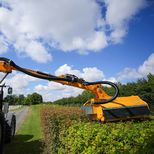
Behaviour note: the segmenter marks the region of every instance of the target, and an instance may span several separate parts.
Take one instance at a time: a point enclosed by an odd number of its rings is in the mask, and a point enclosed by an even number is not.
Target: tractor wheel
[[[4,137],[5,135],[4,134],[5,122],[3,113],[0,113],[0,154],[3,154],[4,152]]]
[[[5,134],[5,143],[10,143],[13,138],[15,134],[16,126],[16,117],[13,115],[11,120],[9,124],[9,122],[6,122],[6,128],[5,131],[6,129]]]

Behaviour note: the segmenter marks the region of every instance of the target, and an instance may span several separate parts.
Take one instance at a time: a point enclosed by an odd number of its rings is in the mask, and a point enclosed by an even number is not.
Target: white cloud
[[[142,8],[146,6],[146,1],[144,0],[121,0],[105,0],[107,8],[106,17],[106,21],[108,25],[109,25],[111,29],[111,33],[110,38],[114,43],[118,43],[121,42],[122,38],[126,35],[128,27],[128,23],[132,17],[138,13]]]
[[[106,7],[106,11],[104,11],[102,16],[102,8],[96,1],[90,0],[44,0],[46,1],[38,0],[30,0],[26,1],[18,0],[6,0],[2,3],[4,7],[0,7],[0,32],[6,38],[7,44],[5,43],[4,38],[0,41],[4,43],[0,53],[7,50],[6,49],[10,44],[13,45],[18,53],[23,55],[23,54],[30,57],[34,60],[38,62],[46,62],[52,60],[51,52],[50,52],[45,44],[47,44],[51,47],[60,49],[65,52],[72,51],[77,51],[81,54],[85,54],[91,51],[97,52],[106,47],[111,43],[118,43],[122,41],[123,37],[127,34],[129,21],[145,6],[145,0],[127,0],[123,1],[117,0],[103,0],[104,5],[103,7]],[[110,29],[106,29],[107,26]]]
[[[115,77],[111,77],[107,79],[103,79],[106,81],[109,81],[115,83],[117,83],[117,79]]]
[[[58,75],[67,74],[73,74],[77,76],[80,76],[81,77],[80,73],[81,74],[79,70],[72,69],[72,67],[66,64],[65,64],[61,66],[55,71],[55,75],[60,76]]]
[[[145,60],[143,64],[138,68],[138,72],[143,75],[146,75],[150,73],[154,74],[154,53],[153,53],[147,58],[149,59]]]
[[[17,53],[19,53],[19,55],[24,55],[26,54],[34,60],[38,62],[44,63],[48,61],[52,60],[52,58],[51,54],[48,53],[45,48],[40,42],[33,40],[27,39],[23,36],[21,34],[21,36],[17,38],[16,43],[14,43],[15,48],[17,49]]]
[[[30,82],[33,82],[37,80],[36,78],[28,76],[28,75],[23,74],[19,73],[14,73],[16,74],[13,74],[10,78],[6,79],[6,84],[14,88],[13,89],[13,90],[15,94],[25,94],[28,89],[29,92],[29,88],[28,87]]]
[[[83,68],[83,73],[81,74],[84,79],[88,81],[100,81],[104,79],[104,75],[103,71],[102,71],[95,67],[89,67],[87,68]]]
[[[144,61],[142,65],[140,65],[137,69],[131,68],[126,68],[120,72],[117,76],[117,80],[120,81],[127,80],[131,80],[129,81],[136,79],[142,78],[149,74],[150,73],[154,74],[154,53],[152,53],[148,58],[148,59]]]
[[[74,50],[79,50],[78,52],[82,54],[82,51],[89,50],[99,51],[100,49],[104,48],[108,45],[106,36],[104,32],[95,32],[93,36],[89,38],[85,39],[84,39],[81,37],[74,37],[72,42],[72,46],[71,44],[67,44],[63,45],[61,49],[65,51]]]
[[[42,94],[44,101],[54,101],[61,98],[66,97],[64,98],[72,96],[77,96],[82,93],[82,91],[84,90],[73,87],[71,87],[64,85],[58,84],[60,83],[55,83],[51,81],[50,83],[49,81],[47,85],[43,85],[39,84],[40,85],[35,86],[34,90],[39,93]]]
[[[38,84],[35,88],[37,91],[41,91],[42,90],[46,91],[51,90],[56,90],[60,91],[65,89],[66,86],[63,85],[59,83],[53,82],[48,82],[48,84],[44,86],[45,85]]]
[[[0,36],[0,54],[2,54],[6,52],[7,52],[8,46],[6,39],[1,35]]]
[[[143,0],[127,0],[123,1],[119,0],[105,0],[107,7],[106,17],[106,21],[107,21],[109,25],[111,25],[115,27],[120,27],[125,25],[123,25],[127,19],[128,22],[128,20],[133,17],[132,16],[136,14],[141,8],[145,6],[145,1]]]
[[[25,49],[26,53],[34,60],[38,62],[46,63],[44,62],[48,61],[52,59],[52,57],[46,50],[44,46],[40,43],[36,41],[31,41]]]
[[[124,68],[124,70],[123,70],[119,73],[118,74],[117,80],[119,81],[128,80],[137,79],[142,77],[142,76],[136,69],[132,68]]]
[[[15,45],[14,46],[15,48],[17,53],[26,55],[30,57],[35,61],[44,63],[50,60],[52,60],[52,57],[48,52],[43,44],[39,41],[37,41],[37,37],[34,37],[33,33],[27,33],[29,32],[24,33],[22,29],[21,27],[20,29],[21,18],[22,18],[20,14],[16,9],[12,11],[5,8],[0,8],[0,32],[2,33],[0,39],[0,44],[4,45],[2,46],[3,50],[1,48],[0,52],[8,50],[7,49],[9,44]],[[2,41],[3,43],[3,44],[1,43]]]
[[[87,67],[82,69],[82,71],[74,69],[70,66],[66,64],[65,64],[61,66],[55,71],[56,76],[57,75],[68,74],[73,74],[79,77],[79,78],[83,78],[87,81],[94,81],[103,80],[104,78],[104,73],[102,71],[95,67]]]

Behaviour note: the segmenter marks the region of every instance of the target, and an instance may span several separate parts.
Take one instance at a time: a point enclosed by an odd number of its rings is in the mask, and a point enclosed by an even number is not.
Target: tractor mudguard
[[[3,154],[4,152],[4,141],[5,133],[4,135],[5,131],[4,133],[5,127],[5,123],[4,116],[3,112],[0,111],[0,154]]]
[[[6,126],[5,133],[5,143],[10,143],[15,134],[16,126],[16,115],[15,117],[14,113],[7,113],[5,120],[6,125],[4,126]]]
[[[5,116],[5,120],[10,127],[11,123],[13,116],[15,116],[15,114],[11,112],[7,113]]]

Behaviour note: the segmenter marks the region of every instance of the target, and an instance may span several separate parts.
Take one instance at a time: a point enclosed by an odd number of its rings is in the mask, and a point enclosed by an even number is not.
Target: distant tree
[[[28,94],[25,100],[25,105],[33,105],[43,103],[43,100],[42,95],[38,94],[39,93],[35,93],[31,94]]]
[[[31,96],[31,101],[33,105],[36,104],[38,104],[43,103],[43,99],[41,95],[37,93],[33,93]]]
[[[18,97],[15,95],[8,95],[4,98],[4,102],[6,102],[10,104],[11,105],[17,105],[18,103]]]
[[[24,104],[25,96],[22,94],[21,93],[18,97],[18,103],[19,105],[23,105]]]
[[[89,99],[95,96],[94,95],[92,92],[88,91],[83,91],[82,94],[81,94],[76,97],[63,98],[53,102],[53,103],[61,105],[65,105],[72,106],[73,105],[74,106],[78,106],[82,105]]]
[[[151,109],[153,112],[154,114],[154,75],[150,74],[147,76],[148,80],[148,85],[150,86],[151,90],[150,96],[151,100],[150,105]]]
[[[26,98],[24,100],[24,105],[31,105],[32,104],[31,101],[31,95],[29,93]]]

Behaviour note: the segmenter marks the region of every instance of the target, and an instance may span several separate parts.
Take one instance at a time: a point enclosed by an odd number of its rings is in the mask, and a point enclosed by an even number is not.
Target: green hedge
[[[71,154],[154,154],[154,121],[145,121],[147,122],[133,123],[135,122],[117,123],[104,124],[92,123],[82,123],[84,122],[77,123],[71,126],[65,133],[61,133],[66,135],[61,136],[61,145],[59,149],[59,153],[63,153],[64,154],[68,153]]]
[[[80,108],[76,107],[58,107],[54,106],[56,107],[45,107],[41,109],[41,121],[44,135],[45,139],[45,145],[46,145],[44,149],[45,152],[43,153],[48,153],[57,154],[60,147],[61,148],[62,148],[61,137],[64,137],[66,134],[67,129],[75,123],[80,122],[78,123],[85,121],[85,122],[88,121],[83,112]]]
[[[45,140],[45,153],[62,154],[154,154],[154,119],[150,121],[130,122],[131,121],[124,122],[110,123],[102,124],[104,123],[93,122],[89,122],[79,107],[46,107],[41,109],[41,116],[42,126],[44,134]]]

